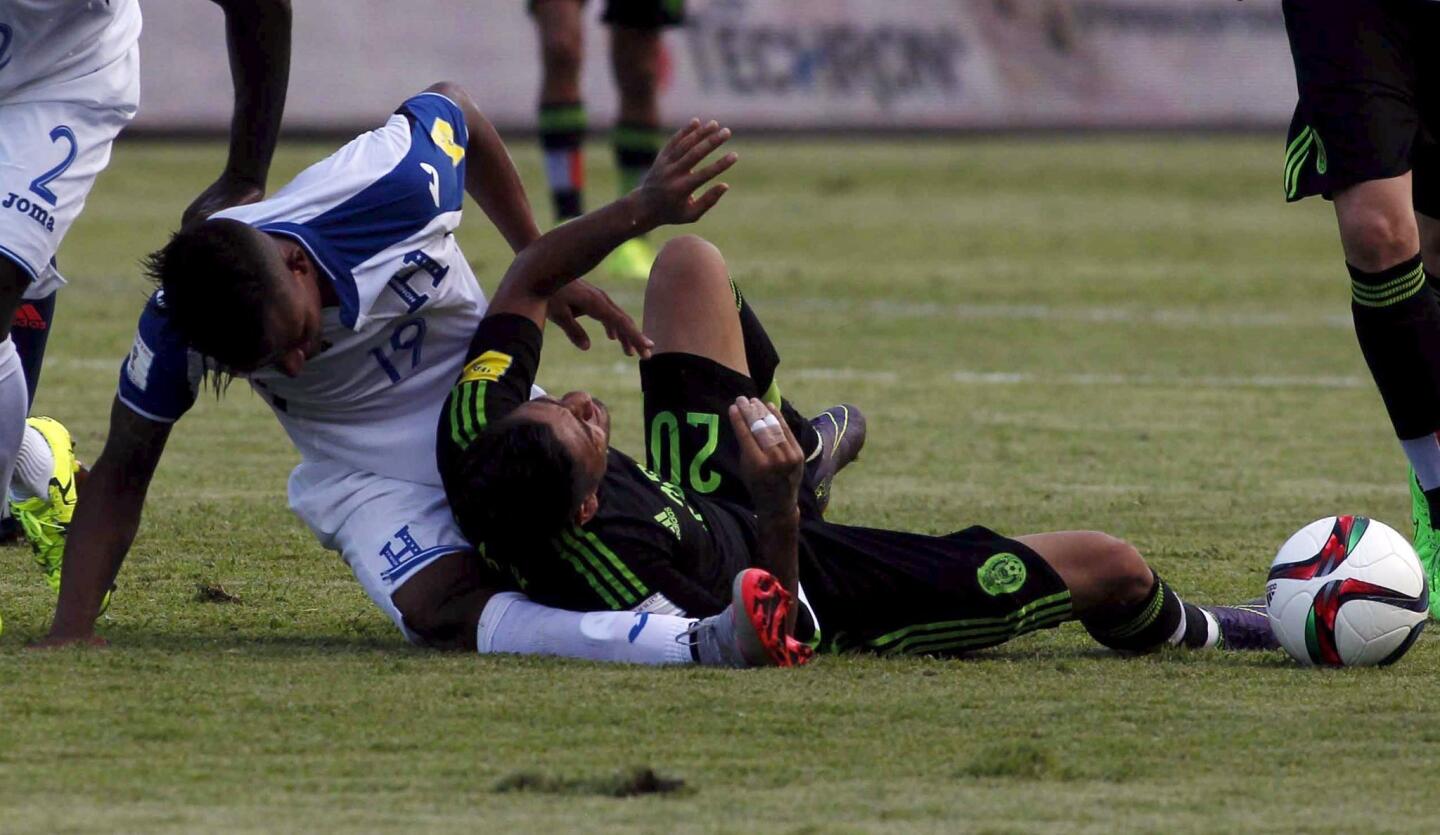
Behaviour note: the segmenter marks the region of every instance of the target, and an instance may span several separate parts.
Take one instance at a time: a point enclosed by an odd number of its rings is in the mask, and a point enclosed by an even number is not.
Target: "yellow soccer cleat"
[[[57,594],[60,586],[61,568],[66,537],[76,503],[76,475],[79,470],[71,435],[62,424],[48,417],[31,417],[26,422],[43,436],[50,448],[54,459],[54,471],[49,481],[47,496],[31,498],[10,503],[12,513],[21,526],[32,548],[35,561],[45,573],[48,584]]]
[[[614,250],[604,261],[605,268],[612,277],[623,280],[634,280],[643,281],[647,280],[656,257],[656,250],[645,238],[632,238]]]

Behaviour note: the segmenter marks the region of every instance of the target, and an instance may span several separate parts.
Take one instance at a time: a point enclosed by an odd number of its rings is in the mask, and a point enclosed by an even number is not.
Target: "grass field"
[[[22,549],[0,551],[0,831],[338,830],[755,832],[1413,830],[1440,814],[1427,774],[1440,752],[1440,715],[1431,699],[1440,653],[1429,634],[1392,670],[1302,670],[1280,654],[1171,654],[1126,661],[1095,649],[1074,624],[963,660],[827,658],[802,671],[647,670],[545,660],[431,654],[406,647],[333,554],[323,551],[285,507],[284,479],[297,458],[262,402],[238,385],[221,402],[203,401],[175,432],[103,630],[110,649],[34,653],[22,648],[45,631],[53,599]],[[786,392],[813,410],[845,398],[867,410],[871,435],[862,460],[837,483],[832,519],[937,532],[979,521],[1009,533],[1091,526],[1131,538],[1189,599],[1219,602],[1257,595],[1274,548],[1305,521],[1334,512],[1367,513],[1408,532],[1403,463],[1350,331],[1345,277],[1327,205],[1282,205],[1279,137],[825,143],[736,140],[742,158],[725,203],[696,230],[716,241],[781,346]],[[220,169],[220,146],[122,143],[60,255],[73,286],[63,294],[37,407],[74,428],[84,458],[100,450],[117,371],[146,292],[135,261],[161,242],[189,200]],[[639,451],[639,399],[635,366],[605,344],[586,355],[556,347],[541,377],[552,391],[586,385],[613,405],[618,446]],[[508,260],[473,206],[461,236],[483,282],[492,287]],[[616,800],[605,792],[636,766],[685,781],[683,791]],[[272,186],[329,150],[325,145],[289,145],[276,160]],[[516,152],[537,206],[545,203],[535,149]],[[595,197],[613,188],[602,147],[591,155]],[[610,288],[639,317],[640,287]],[[220,585],[233,602],[199,591]]]

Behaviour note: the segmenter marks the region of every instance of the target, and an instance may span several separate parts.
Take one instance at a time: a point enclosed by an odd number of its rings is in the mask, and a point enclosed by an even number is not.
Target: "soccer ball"
[[[1274,633],[1285,650],[1303,665],[1350,666],[1388,665],[1399,659],[1417,639],[1428,616],[1428,596],[1425,575],[1414,550],[1401,535],[1383,523],[1356,515],[1322,518],[1302,528],[1279,549],[1269,572],[1266,594],[1267,610]]]

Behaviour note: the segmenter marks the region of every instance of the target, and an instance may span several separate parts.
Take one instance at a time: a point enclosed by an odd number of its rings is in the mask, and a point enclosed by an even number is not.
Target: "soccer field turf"
[[[1074,624],[962,660],[823,658],[803,671],[651,669],[411,650],[369,603],[339,557],[320,548],[286,506],[283,486],[296,455],[260,400],[238,384],[219,403],[207,396],[174,432],[103,631],[112,648],[35,653],[22,648],[45,631],[54,600],[23,549],[0,550],[0,831],[136,830],[831,831],[1413,830],[1440,815],[1427,775],[1440,749],[1430,696],[1440,657],[1429,633],[1396,668],[1316,672],[1278,654],[1177,653],[1127,660],[1097,649]],[[942,532],[980,522],[1011,534],[1068,527],[1099,528],[1128,538],[1191,601],[1224,602],[1259,595],[1274,548],[1305,521],[1341,511],[1371,515],[1409,533],[1403,462],[1350,331],[1346,277],[1328,205],[1281,203],[1279,135],[1266,139],[1006,139],[838,143],[735,140],[741,159],[725,202],[694,230],[716,242],[781,348],[784,390],[811,412],[843,399],[865,409],[871,433],[860,461],[838,479],[830,515],[836,521]],[[162,242],[187,203],[221,168],[221,146],[122,143],[60,253],[67,277],[36,410],[67,422],[86,461],[102,446],[117,372],[147,290],[135,262]],[[541,381],[552,392],[586,386],[612,405],[618,447],[641,451],[636,367],[606,343],[579,354],[553,333]],[[460,238],[488,291],[508,264],[503,246],[472,203]],[[685,781],[683,791],[617,800],[604,794],[637,766]],[[275,162],[272,189],[331,146],[290,143]],[[534,147],[516,149],[534,204],[549,217]],[[606,152],[591,152],[592,202],[614,189]],[[641,287],[601,282],[638,317]]]

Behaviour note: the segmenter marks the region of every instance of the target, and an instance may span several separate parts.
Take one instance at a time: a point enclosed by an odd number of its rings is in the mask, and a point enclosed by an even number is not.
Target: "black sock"
[[[1380,273],[1367,273],[1347,264],[1352,280],[1352,312],[1358,341],[1399,439],[1420,438],[1433,433],[1440,424],[1440,299],[1426,290],[1426,278],[1419,254]]]
[[[657,126],[635,123],[619,123],[613,133],[614,152],[619,173],[619,184],[621,197],[633,190],[654,162],[667,137]]]
[[[582,148],[586,129],[586,116],[583,104],[577,102],[560,104],[541,104],[539,115],[539,131],[547,179],[550,188],[556,219],[560,222],[583,214],[583,200],[584,177]]]
[[[1152,651],[1167,643],[1172,643],[1190,648],[1202,648],[1209,645],[1209,619],[1199,607],[1184,602],[1157,574],[1149,592],[1140,602],[1118,607],[1104,607],[1102,611],[1088,613],[1081,617],[1081,622],[1096,641],[1110,648],[1125,652],[1140,653]]]
[[[29,403],[33,404],[39,381],[45,351],[54,316],[57,293],[53,292],[42,299],[23,301],[17,309],[11,326],[11,336],[20,359],[29,397]]]

